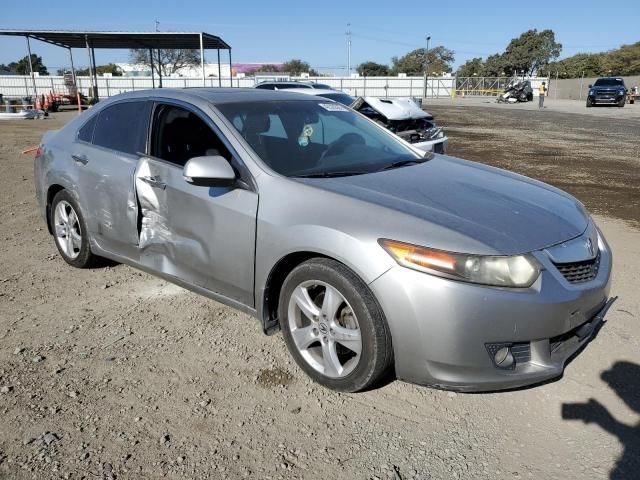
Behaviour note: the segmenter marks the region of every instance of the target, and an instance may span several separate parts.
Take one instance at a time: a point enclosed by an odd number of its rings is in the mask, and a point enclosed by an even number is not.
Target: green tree
[[[555,40],[555,35],[553,31],[549,29],[543,30],[539,32],[535,29],[524,32],[517,38],[512,39],[502,56],[504,70],[508,75],[517,74],[524,72],[530,76],[547,66],[551,60],[556,59],[559,55],[563,46]]]
[[[17,62],[12,62],[8,65],[8,69],[15,72],[20,75],[26,75],[30,74],[29,57],[25,56]],[[49,75],[47,68],[42,61],[42,57],[35,54],[31,54],[31,60],[34,73],[37,72],[41,75]]]
[[[97,75],[102,75],[106,73],[110,73],[114,76],[122,76],[123,74],[121,68],[116,65],[112,63],[107,64],[96,67],[96,71]],[[89,69],[89,68],[76,70],[76,75],[81,76],[86,76],[90,75]],[[57,73],[60,75],[64,74],[64,70],[63,73]]]
[[[484,64],[481,57],[477,57],[466,61],[465,63],[458,68],[457,72],[457,76],[464,77],[470,77],[475,75],[480,76],[484,76]]]
[[[153,67],[155,72],[158,73],[158,63],[160,64],[160,69],[163,76],[168,76],[179,71],[180,69],[200,64],[200,51],[196,49],[171,49],[167,50],[159,50],[160,56],[160,61],[158,62],[158,50],[153,50]],[[148,49],[130,49],[130,61],[135,64],[144,65],[151,69],[150,57]]]
[[[282,66],[281,65],[269,64],[266,64],[262,65],[258,68],[254,70],[253,69],[253,73],[268,72],[280,72],[282,68]]]
[[[399,73],[405,73],[408,75],[421,75],[428,69],[429,74],[447,72],[451,72],[451,65],[454,60],[454,52],[442,46],[438,46],[428,50],[428,55],[425,48],[419,48],[414,50],[399,58],[393,56],[392,63],[391,74],[396,75]]]
[[[311,76],[318,76],[318,72],[311,68],[310,64],[306,62],[299,59],[291,59],[283,64],[280,71],[289,73],[291,75],[296,76],[302,73],[307,73]]]
[[[484,64],[484,75],[487,76],[499,77],[507,75],[508,68],[506,67],[504,55],[502,54],[496,54],[488,56]]]
[[[385,76],[389,75],[389,68],[387,65],[381,64],[372,61],[368,61],[360,64],[356,69],[359,75],[364,76]]]

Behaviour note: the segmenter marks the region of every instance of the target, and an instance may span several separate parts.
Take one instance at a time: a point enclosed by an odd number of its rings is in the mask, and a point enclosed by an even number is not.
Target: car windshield
[[[601,78],[596,80],[595,85],[596,86],[623,86],[624,84],[623,80],[622,79],[610,78]]]
[[[367,119],[338,103],[318,98],[311,100],[302,100],[220,104],[216,106],[233,125],[265,163],[276,172],[286,176],[328,177],[362,174],[424,161],[423,157]]]
[[[353,103],[355,99],[348,94],[342,93],[336,92],[338,93],[332,93],[320,94],[319,96],[333,100],[343,104],[344,105],[349,106]]]

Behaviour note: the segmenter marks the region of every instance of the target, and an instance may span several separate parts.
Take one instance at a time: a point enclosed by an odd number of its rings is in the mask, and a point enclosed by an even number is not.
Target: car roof
[[[289,100],[310,100],[309,96],[300,93],[294,89],[288,89],[275,91],[273,90],[249,88],[159,88],[157,89],[137,90],[116,95],[109,98],[108,102],[127,99],[154,98],[164,98],[178,100],[204,100],[214,105],[228,103],[251,102],[261,102]]]
[[[271,84],[284,84],[297,85],[301,85],[309,87],[312,87],[313,83],[311,82],[302,81],[286,80],[280,80],[282,81],[274,80],[271,80],[267,81],[263,81],[256,84],[254,88],[260,85]]]
[[[312,88],[310,89],[292,89],[285,88],[277,90],[280,92],[293,92],[300,93],[306,95],[314,95],[319,96],[317,95],[334,94],[345,94],[345,93],[337,90],[329,89]]]

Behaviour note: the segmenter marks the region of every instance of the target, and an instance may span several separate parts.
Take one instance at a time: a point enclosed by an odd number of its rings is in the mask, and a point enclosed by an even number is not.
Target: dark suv
[[[597,104],[615,105],[619,107],[624,107],[626,99],[627,90],[623,79],[618,77],[606,77],[597,79],[594,85],[589,85],[589,89],[586,104],[587,108]]]

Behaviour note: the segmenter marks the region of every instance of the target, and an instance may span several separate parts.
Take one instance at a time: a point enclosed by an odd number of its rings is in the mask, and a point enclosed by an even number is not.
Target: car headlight
[[[491,286],[514,287],[522,288],[531,286],[539,276],[541,269],[540,264],[530,255],[498,256],[486,256],[470,254],[464,254],[432,249],[402,242],[380,238],[379,244],[402,266],[426,273],[448,278]]]
[[[589,93],[587,93],[591,96],[593,96],[595,92],[593,91],[595,90],[589,90]]]

